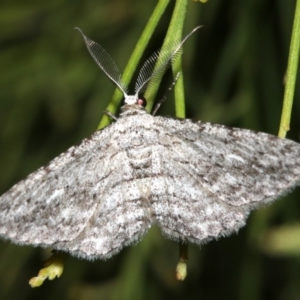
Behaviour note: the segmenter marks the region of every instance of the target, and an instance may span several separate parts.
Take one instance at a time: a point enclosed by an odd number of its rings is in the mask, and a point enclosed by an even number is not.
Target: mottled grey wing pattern
[[[124,174],[126,167],[126,158],[123,153],[112,140],[115,124],[102,130],[98,131],[89,138],[82,141],[81,145],[73,147],[53,160],[46,166],[41,168],[13,187],[0,198],[0,236],[19,244],[27,244],[43,246],[48,246],[70,252],[74,255],[90,259],[97,258],[107,258],[118,251],[124,246],[137,240],[146,230],[150,225],[145,223],[145,212],[137,198],[132,196],[130,188],[125,191]],[[127,226],[130,221],[131,227]]]
[[[117,253],[125,246],[139,241],[151,225],[151,219],[147,209],[147,203],[144,203],[143,195],[137,187],[137,183],[132,177],[132,168],[129,163],[126,152],[116,147],[114,151],[110,148],[106,154],[107,163],[109,164],[107,175],[107,184],[103,193],[95,197],[96,207],[91,218],[88,221],[83,231],[74,239],[66,243],[59,243],[55,248],[70,252],[73,255],[89,259],[106,259]],[[101,186],[104,182],[100,180],[96,185]],[[102,160],[99,164],[103,163]]]
[[[173,239],[200,244],[238,230],[244,224],[251,209],[275,199],[288,191],[300,182],[300,145],[292,141],[277,138],[267,134],[206,123],[150,116],[138,105],[124,110],[117,122],[86,139],[78,146],[73,147],[16,185],[0,198],[0,236],[10,239],[15,243],[47,246],[69,252],[73,255],[89,259],[108,258],[125,246],[138,241],[154,223],[160,226],[163,233]]]
[[[165,146],[161,156],[164,168],[164,180],[168,190],[162,202],[154,201],[157,221],[165,234],[172,238],[201,243],[207,240],[228,234],[239,229],[243,225],[251,209],[260,205],[264,205],[286,193],[300,182],[300,144],[286,139],[281,139],[264,133],[241,129],[229,128],[225,126],[201,122],[194,123],[190,120],[182,120],[156,117],[155,125],[167,134],[158,142]]]
[[[172,239],[199,244],[204,243],[214,238],[226,235],[238,230],[241,227],[245,225],[245,221],[248,214],[243,208],[231,206],[219,199],[217,195],[213,194],[202,185],[197,175],[192,173],[188,168],[187,159],[182,159],[171,151],[168,157],[163,156],[161,157],[164,168],[164,182],[166,187],[166,194],[160,199],[152,198],[156,221],[164,234]],[[191,152],[187,149],[186,153]]]

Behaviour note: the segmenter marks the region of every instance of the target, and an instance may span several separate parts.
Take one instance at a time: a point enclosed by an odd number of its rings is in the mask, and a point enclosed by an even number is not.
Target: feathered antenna
[[[146,60],[140,71],[136,82],[135,89],[136,96],[145,90],[151,79],[151,85],[155,84],[162,76],[166,70],[171,64],[173,62],[179,57],[182,52],[182,46],[191,35],[197,30],[203,26],[198,26],[191,31],[182,41],[178,40],[173,41],[165,46],[163,51],[158,51],[154,53],[151,57]]]
[[[182,47],[186,40],[197,30],[202,26],[199,26],[194,29],[181,41],[173,41],[164,48],[165,50],[155,52],[150,58],[146,60],[139,73],[135,87],[135,95],[127,95],[127,87],[121,78],[121,74],[118,69],[116,64],[107,51],[98,44],[87,37],[83,33],[77,26],[75,29],[79,30],[85,42],[87,48],[93,58],[98,65],[108,77],[123,93],[125,99],[124,102],[129,105],[136,104],[140,93],[144,91],[151,80],[151,84],[156,83],[161,77],[170,65],[182,52]]]
[[[127,87],[124,83],[121,78],[121,74],[115,62],[106,50],[103,48],[97,43],[85,36],[80,28],[76,27],[75,27],[81,34],[83,38],[87,48],[89,52],[97,64],[114,84],[123,92],[125,99],[127,95]]]

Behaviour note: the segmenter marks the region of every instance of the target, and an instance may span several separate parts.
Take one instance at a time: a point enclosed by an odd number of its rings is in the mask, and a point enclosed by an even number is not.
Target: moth
[[[300,181],[300,145],[293,141],[264,133],[185,119],[177,119],[151,115],[145,109],[145,101],[140,96],[150,82],[155,81],[181,53],[183,44],[198,27],[180,41],[175,41],[164,51],[154,53],[144,64],[140,70],[133,95],[127,94],[127,86],[122,82],[121,75],[109,54],[98,44],[81,33],[88,50],[99,67],[123,93],[125,98],[120,115],[114,123],[83,140],[80,145],[72,147],[15,185],[0,197],[0,236],[17,244],[47,247],[67,252],[71,255],[87,259],[107,259],[125,247],[140,240],[152,225],[158,225],[165,236],[176,241],[195,243],[199,245],[237,231],[244,225],[251,210],[269,203],[291,191]],[[154,65],[159,57],[160,65]]]

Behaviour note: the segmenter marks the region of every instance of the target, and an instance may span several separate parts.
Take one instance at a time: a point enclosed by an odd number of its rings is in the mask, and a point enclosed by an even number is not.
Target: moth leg
[[[118,118],[113,114],[109,111],[107,110],[105,110],[104,113],[105,114],[116,121],[117,121]]]
[[[159,101],[155,106],[155,108],[153,110],[152,114],[154,117],[160,107],[165,101],[167,97],[167,93],[170,92],[175,85],[180,75],[180,73],[179,71],[176,75],[176,76],[170,87],[168,89],[165,94]]]

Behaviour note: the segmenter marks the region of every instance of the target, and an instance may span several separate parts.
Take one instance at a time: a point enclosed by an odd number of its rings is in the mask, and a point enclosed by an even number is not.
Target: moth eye
[[[139,105],[140,105],[144,107],[146,107],[147,103],[146,99],[142,96],[139,96],[139,97],[136,103]]]

